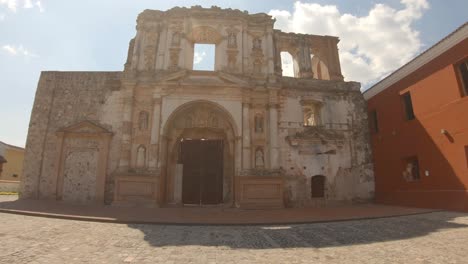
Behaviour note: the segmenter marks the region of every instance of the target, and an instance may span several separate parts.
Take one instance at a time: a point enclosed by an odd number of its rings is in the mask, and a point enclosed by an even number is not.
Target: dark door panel
[[[186,140],[181,143],[181,151],[183,167],[183,194],[182,196],[184,204],[217,204],[222,203],[223,185],[223,140]]]

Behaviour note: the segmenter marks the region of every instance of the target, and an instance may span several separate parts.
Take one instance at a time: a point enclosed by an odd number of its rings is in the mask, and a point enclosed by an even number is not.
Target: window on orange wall
[[[377,112],[376,110],[372,110],[369,115],[369,120],[371,128],[371,133],[378,133],[379,131]]]
[[[459,72],[461,84],[461,89],[463,93],[463,96],[467,96],[468,94],[468,60],[466,60],[461,63],[457,66]]]
[[[415,181],[420,180],[420,170],[418,158],[416,156],[412,156],[412,157],[405,158],[403,161],[404,167],[402,174],[403,178],[407,181]]]
[[[402,98],[404,106],[406,120],[411,120],[415,119],[415,115],[414,114],[412,101],[410,92],[407,92],[402,95]]]
[[[465,152],[466,164],[468,168],[468,145],[466,146],[465,147]]]

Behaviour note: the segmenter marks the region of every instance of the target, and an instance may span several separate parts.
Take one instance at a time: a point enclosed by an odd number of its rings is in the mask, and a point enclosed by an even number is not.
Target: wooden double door
[[[181,144],[181,161],[183,165],[182,199],[184,204],[207,205],[219,204],[222,203],[223,191],[223,140],[184,140]]]

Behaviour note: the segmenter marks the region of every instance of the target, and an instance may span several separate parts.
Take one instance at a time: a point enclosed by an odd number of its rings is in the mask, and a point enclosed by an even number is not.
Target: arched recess
[[[328,67],[324,62],[318,55],[312,55],[311,58],[311,63],[313,75],[313,78],[321,80],[330,80],[330,77]]]
[[[282,51],[281,53],[280,51],[281,62],[282,76],[289,77],[298,77],[299,75],[299,66],[297,60],[292,56],[290,52],[286,51]]]
[[[233,118],[230,113],[221,106],[213,102],[202,100],[197,100],[179,106],[169,117],[162,132],[160,153],[161,161],[160,202],[170,204],[182,204],[182,173],[180,163],[181,153],[181,145],[184,140],[223,140],[223,178],[222,204],[230,205],[234,200],[234,182],[236,158],[240,159],[240,155],[236,155],[237,144],[240,144],[237,132],[237,127]]]

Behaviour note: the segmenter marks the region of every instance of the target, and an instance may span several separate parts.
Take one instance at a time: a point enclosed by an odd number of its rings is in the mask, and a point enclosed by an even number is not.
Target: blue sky
[[[346,79],[360,81],[367,87],[419,53],[429,47],[467,21],[468,1],[464,0],[377,0],[373,1],[357,0],[314,0],[310,1],[264,0],[187,1],[177,0],[156,1],[142,0],[137,1],[123,0],[84,0],[80,1],[58,0],[0,0],[0,113],[2,120],[0,127],[0,140],[15,145],[24,146],[26,139],[30,113],[40,72],[48,70],[75,71],[119,71],[123,69],[129,41],[134,35],[137,15],[145,9],[154,9],[165,10],[175,6],[185,6],[200,5],[207,7],[214,5],[226,8],[246,10],[252,13],[264,12],[274,15],[277,20],[277,28],[287,31],[321,34],[337,35],[341,38],[340,53]]]

